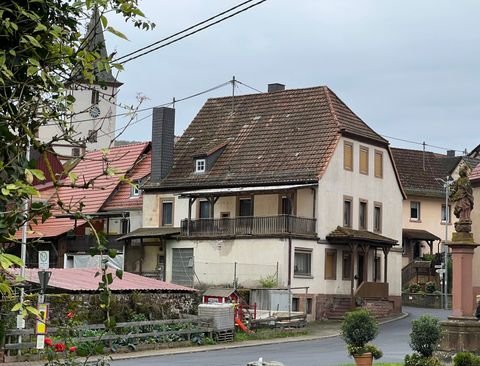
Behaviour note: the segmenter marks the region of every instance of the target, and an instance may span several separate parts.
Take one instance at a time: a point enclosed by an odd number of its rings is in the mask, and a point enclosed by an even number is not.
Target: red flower
[[[52,340],[49,338],[45,338],[44,343],[46,346],[51,347],[53,344]]]
[[[67,313],[67,317],[68,319],[72,319],[74,316],[75,315],[73,311],[71,311]]]
[[[61,343],[56,343],[54,344],[55,352],[64,352],[66,348],[65,344]]]
[[[69,348],[69,352],[76,352],[77,348],[76,346],[72,346]]]

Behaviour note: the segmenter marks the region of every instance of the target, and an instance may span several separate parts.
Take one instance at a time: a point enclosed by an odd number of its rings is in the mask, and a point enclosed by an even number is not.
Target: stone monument
[[[474,206],[473,191],[468,175],[468,168],[464,165],[459,172],[459,178],[454,182],[450,196],[450,201],[454,206],[454,215],[459,219],[455,224],[455,231],[452,235],[452,241],[448,243],[451,251],[453,276],[452,287],[452,312],[447,321],[441,322],[443,334],[439,350],[447,358],[457,352],[464,351],[478,352],[480,348],[480,323],[474,316],[475,308],[472,281],[472,265],[474,250],[479,244],[475,243],[471,229],[472,223],[470,214]]]

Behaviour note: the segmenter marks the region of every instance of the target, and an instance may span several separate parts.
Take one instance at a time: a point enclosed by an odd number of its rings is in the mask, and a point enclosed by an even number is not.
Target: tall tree
[[[18,0],[0,2],[0,286],[0,293],[9,293],[3,271],[10,266],[20,263],[18,259],[4,252],[5,246],[15,242],[14,234],[27,222],[46,220],[51,214],[52,207],[44,203],[37,202],[25,205],[26,201],[38,194],[32,182],[44,179],[44,173],[35,168],[35,163],[29,160],[27,152],[32,146],[40,155],[47,167],[48,178],[57,186],[61,183],[49,165],[48,154],[54,153],[51,145],[60,140],[75,141],[75,131],[67,121],[72,117],[72,105],[75,99],[65,91],[78,83],[98,84],[102,73],[121,70],[122,65],[113,63],[111,57],[97,49],[89,47],[91,35],[85,33],[84,26],[94,13],[104,29],[122,38],[126,37],[110,26],[105,16],[106,12],[116,12],[135,27],[147,30],[155,25],[148,21],[137,5],[137,0]],[[61,132],[50,141],[40,141],[38,137],[39,128],[49,124],[56,124]],[[68,209],[59,205],[60,209]]]

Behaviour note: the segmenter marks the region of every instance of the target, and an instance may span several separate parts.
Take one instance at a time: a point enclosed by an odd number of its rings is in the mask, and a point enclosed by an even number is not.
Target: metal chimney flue
[[[174,134],[175,126],[175,109],[166,107],[153,108],[152,125],[152,151],[151,174],[151,182],[159,182],[167,176],[173,164],[174,150],[174,142],[175,138]]]
[[[285,85],[280,83],[271,83],[273,84],[268,84],[268,93],[272,93],[282,91],[286,90],[285,89]]]

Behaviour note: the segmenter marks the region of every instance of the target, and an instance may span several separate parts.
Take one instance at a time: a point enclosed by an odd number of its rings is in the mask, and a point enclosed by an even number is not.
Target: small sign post
[[[49,251],[39,251],[38,253],[38,257],[39,269],[41,270],[45,270],[49,269]]]

